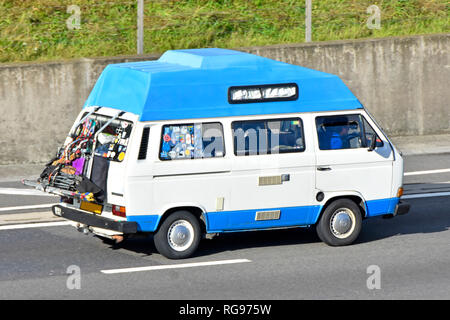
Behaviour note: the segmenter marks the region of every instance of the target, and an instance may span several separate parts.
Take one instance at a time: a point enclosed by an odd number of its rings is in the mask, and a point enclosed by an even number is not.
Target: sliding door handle
[[[325,166],[321,166],[317,167],[317,170],[320,171],[328,171],[332,170],[331,167]]]

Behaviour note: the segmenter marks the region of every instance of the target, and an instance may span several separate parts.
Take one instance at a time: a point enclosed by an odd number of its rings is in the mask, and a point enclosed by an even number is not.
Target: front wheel
[[[360,208],[352,201],[348,199],[340,199],[331,203],[324,211],[316,227],[317,234],[322,241],[331,246],[341,246],[348,245],[354,242],[360,233],[362,225],[362,217]]]
[[[198,219],[191,213],[187,211],[178,211],[173,213],[163,221],[159,229],[154,236],[154,240],[155,246],[159,253],[170,259],[181,259],[190,257],[196,250],[199,244],[201,237],[201,228]]]

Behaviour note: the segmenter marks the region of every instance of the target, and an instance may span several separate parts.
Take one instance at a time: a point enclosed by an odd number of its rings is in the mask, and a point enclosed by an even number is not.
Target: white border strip
[[[55,203],[46,204],[38,205],[21,206],[11,207],[4,207],[0,208],[0,212],[9,211],[23,210],[34,209],[50,208],[55,205],[59,204],[59,202],[55,202]]]
[[[64,226],[69,225],[72,223],[68,221],[64,221],[62,222],[58,222],[38,223],[16,224],[14,225],[6,225],[0,226],[0,231],[5,230],[12,230],[18,229],[35,228],[48,227],[59,226]]]
[[[422,171],[408,172],[404,173],[404,177],[405,176],[421,175],[432,174],[441,173],[450,172],[450,169],[439,169],[437,170],[432,170]]]
[[[450,192],[438,192],[434,193],[430,193],[416,194],[405,195],[400,198],[402,199],[407,199],[420,198],[437,197],[446,196],[450,196]]]
[[[167,269],[188,268],[192,267],[209,266],[218,265],[231,264],[251,262],[251,260],[245,259],[235,259],[233,260],[228,260],[214,261],[194,263],[190,263],[170,265],[151,266],[145,267],[127,268],[121,269],[101,270],[102,273],[107,274],[129,273],[133,272],[150,271]]]
[[[28,189],[10,188],[0,188],[0,196],[1,194],[14,195],[18,195],[37,196],[43,196],[54,197],[57,195],[51,194],[45,193],[45,192],[33,189]]]

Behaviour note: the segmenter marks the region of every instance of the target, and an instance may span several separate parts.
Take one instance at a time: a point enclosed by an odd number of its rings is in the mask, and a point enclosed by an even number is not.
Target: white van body
[[[72,220],[79,229],[118,239],[129,234],[154,234],[157,249],[168,258],[184,258],[192,255],[201,237],[220,233],[318,225],[319,237],[330,245],[344,245],[353,242],[358,235],[362,219],[378,216],[393,216],[408,212],[409,206],[401,201],[403,173],[403,158],[370,115],[337,77],[311,70],[235,51],[218,49],[169,51],[157,61],[115,65],[119,76],[109,69],[104,72],[71,130],[72,134],[86,114],[101,115],[129,122],[132,126],[122,161],[110,161],[106,182],[106,200],[97,214],[81,208],[82,199],[74,198],[54,207],[54,213]],[[209,126],[216,127],[217,135],[210,139],[221,146],[211,157],[193,157],[195,134],[188,133]],[[334,149],[324,144],[321,131],[333,131],[334,137],[338,136],[336,128],[354,131],[351,144]],[[109,95],[107,87],[136,78],[135,71],[151,73],[152,79],[144,86],[144,80],[132,84],[129,91],[123,90],[124,99]],[[168,98],[190,107],[157,116],[150,109],[154,100],[156,107]],[[136,107],[124,107],[133,90],[140,90],[139,85],[148,90],[140,101],[144,101],[142,111]],[[246,144],[240,155],[236,136],[240,129],[245,140],[254,131],[258,136],[254,153]],[[167,88],[167,84],[158,85],[154,94],[148,89],[163,76],[170,78],[171,71],[178,77],[174,82],[175,89]],[[188,88],[182,92],[183,81],[175,71],[189,75]],[[275,141],[284,136],[290,145],[266,141],[269,137]],[[204,93],[207,107],[195,109]],[[249,74],[249,79],[235,77],[240,69]],[[117,205],[125,211],[122,215],[112,214]],[[57,189],[40,185],[42,190],[57,193]],[[221,102],[208,108],[208,102],[217,98]],[[120,74],[123,69],[133,70],[131,76]],[[169,103],[161,109],[172,111]],[[175,152],[175,143],[184,148]],[[242,129],[248,124],[258,129]],[[212,80],[199,76],[212,74]],[[268,91],[271,95],[267,100],[263,97]],[[170,219],[175,214],[185,218]],[[303,73],[299,80],[291,77]],[[207,89],[194,91],[195,86]],[[223,72],[224,80],[216,77]],[[165,100],[155,98],[160,93]],[[275,146],[270,151],[266,144]],[[114,80],[108,84],[108,77]]]

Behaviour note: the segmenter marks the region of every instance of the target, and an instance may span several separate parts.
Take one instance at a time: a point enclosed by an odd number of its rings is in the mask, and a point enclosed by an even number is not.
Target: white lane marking
[[[438,192],[434,193],[429,193],[415,194],[405,195],[401,197],[401,199],[405,199],[420,198],[437,197],[446,196],[450,196],[450,192]]]
[[[404,177],[405,176],[421,175],[432,174],[441,173],[450,172],[450,169],[438,169],[436,170],[430,170],[422,171],[408,172],[404,173]]]
[[[233,260],[210,261],[206,262],[190,263],[181,264],[167,265],[153,266],[143,267],[127,268],[119,269],[101,270],[102,273],[107,274],[129,273],[134,272],[148,271],[168,269],[185,268],[195,267],[208,266],[218,265],[231,264],[251,262],[251,260],[245,259],[235,259]]]
[[[32,189],[28,189],[10,188],[0,188],[0,194],[15,195],[19,195],[38,196],[46,196],[55,197],[55,195],[49,194],[38,190]]]
[[[180,264],[169,266],[158,266],[135,268],[122,269],[110,270],[104,270],[101,272],[110,274],[114,273],[131,272],[153,270],[167,269],[174,268],[181,268],[194,267],[198,265],[195,263],[193,264]],[[41,227],[62,226],[69,225],[72,223],[69,221],[64,221],[62,222],[36,223],[19,224],[11,225],[6,225],[0,226],[0,230],[10,230],[16,229],[37,228]],[[434,193],[426,193],[405,195],[400,198],[402,199],[407,199],[422,198],[435,197],[450,196],[450,192],[438,192]],[[38,208],[45,208],[53,206],[55,204],[44,204],[46,205],[24,206],[20,207],[0,208],[0,211],[19,210],[27,209],[29,208],[33,209]],[[206,263],[201,263],[197,266],[204,265],[208,265],[225,264],[228,262],[226,261],[219,261]],[[251,260],[241,259],[246,261],[229,262],[227,263],[232,263],[249,262]]]
[[[36,228],[46,227],[61,226],[69,225],[72,223],[68,221],[63,221],[62,222],[58,222],[38,223],[30,223],[24,224],[6,225],[0,226],[0,231],[3,230],[13,230],[17,229]]]
[[[50,208],[51,207],[54,205],[59,204],[57,203],[48,203],[50,204],[34,205],[24,206],[8,207],[4,207],[0,208],[0,212],[9,211],[25,210],[32,209]]]

